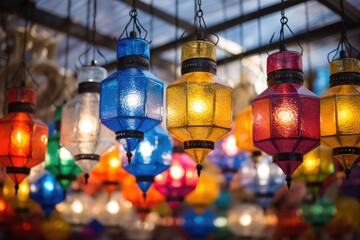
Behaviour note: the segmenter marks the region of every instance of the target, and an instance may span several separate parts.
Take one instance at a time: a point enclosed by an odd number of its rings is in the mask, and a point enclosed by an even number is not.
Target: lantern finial
[[[288,189],[290,189],[292,181],[292,176],[288,176],[290,175],[286,176],[286,180]]]
[[[197,164],[196,166],[197,172],[198,177],[200,177],[201,172],[202,168],[203,168],[201,164]]]
[[[15,195],[16,197],[18,193],[19,185],[17,184],[15,184]]]
[[[347,180],[349,180],[350,175],[351,171],[351,169],[347,168],[344,170],[345,175]]]

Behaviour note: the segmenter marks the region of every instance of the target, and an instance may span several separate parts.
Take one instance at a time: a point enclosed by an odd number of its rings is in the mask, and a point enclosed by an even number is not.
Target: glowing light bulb
[[[5,201],[1,199],[0,202],[0,211],[4,211],[6,208],[6,202]]]
[[[141,154],[144,159],[144,160],[148,158],[152,155],[153,150],[153,146],[150,144],[151,143],[147,141],[143,141],[140,143],[139,150]]]
[[[201,113],[207,110],[207,106],[205,102],[201,99],[197,99],[193,101],[192,101],[190,105],[192,110],[197,113]]]
[[[44,187],[49,191],[52,191],[54,188],[54,184],[51,182],[47,181],[44,183]]]
[[[201,216],[196,216],[194,220],[196,222],[194,223],[201,224],[204,220],[205,219]]]
[[[280,123],[282,125],[287,126],[293,124],[295,119],[297,116],[296,112],[292,109],[283,107],[279,107],[275,112],[275,117],[276,121]]]
[[[110,166],[114,168],[121,166],[120,165],[120,160],[116,158],[111,158],[109,162]]]
[[[267,185],[269,181],[270,175],[270,166],[268,164],[264,163],[259,163],[257,167],[257,172],[259,180],[259,184],[262,185]]]
[[[79,121],[79,125],[80,134],[89,134],[93,133],[95,134],[97,126],[97,123],[95,118],[87,114],[81,116]]]
[[[352,119],[352,111],[349,111],[349,109],[345,107],[341,108],[339,108],[338,115],[339,120],[340,122],[347,121],[351,119]]]
[[[72,157],[71,153],[65,148],[63,147],[61,147],[59,151],[59,155],[62,160],[70,160]]]
[[[23,129],[19,128],[18,128],[14,134],[12,135],[11,140],[12,144],[13,144],[18,148],[23,148],[27,146],[30,140],[30,136],[27,134],[26,133]]]
[[[214,224],[217,228],[221,228],[226,226],[227,224],[227,219],[224,217],[218,217],[214,220]]]
[[[119,212],[120,208],[119,204],[115,201],[111,201],[107,203],[107,208],[106,208],[109,213],[111,214],[115,214]]]
[[[75,200],[71,205],[71,207],[73,211],[74,212],[78,214],[82,213],[84,209],[84,208],[81,202],[77,200]]]
[[[245,227],[250,225],[252,221],[252,219],[250,215],[249,214],[245,214],[239,217],[239,221],[240,225],[245,226]]]
[[[236,139],[234,135],[231,135],[227,137],[222,144],[222,148],[224,152],[228,155],[232,156],[236,154],[238,150],[237,146],[236,145]]]
[[[29,192],[29,188],[27,184],[21,184],[19,190],[20,193],[25,193]]]
[[[317,171],[315,170],[319,167],[320,163],[320,159],[318,158],[313,157],[315,156],[311,156],[309,157],[305,157],[303,162],[304,166],[304,171],[308,173],[313,173],[311,172]]]
[[[170,174],[173,179],[178,180],[182,178],[184,176],[185,172],[183,168],[182,168],[178,165],[174,165],[170,167]]]
[[[127,107],[132,108],[134,108],[140,105],[140,98],[139,94],[138,94],[135,92],[130,92],[125,98],[125,102],[127,106]]]

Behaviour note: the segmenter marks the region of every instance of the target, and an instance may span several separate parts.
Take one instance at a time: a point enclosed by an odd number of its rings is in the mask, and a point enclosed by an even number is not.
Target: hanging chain
[[[104,60],[105,64],[107,63],[107,59],[106,58],[97,46],[96,41],[96,27],[97,7],[97,0],[93,0],[93,19],[91,33],[91,39],[89,42],[89,44],[84,53],[80,54],[78,59],[80,63],[83,67],[87,65],[87,60],[88,60],[87,56],[91,50],[92,48],[92,59],[90,65],[93,66],[97,66],[96,53]],[[82,61],[82,59],[85,55],[85,62]],[[90,10],[88,14],[90,15]]]
[[[336,48],[329,53],[327,57],[329,63],[330,63],[332,59],[333,61],[337,55],[340,54],[340,58],[351,57],[353,53],[358,54],[356,58],[360,59],[360,54],[359,50],[358,50],[350,44],[347,38],[347,34],[346,29],[344,17],[344,1],[340,0],[341,21],[341,28],[342,26],[341,32],[341,36],[340,41]],[[334,54],[331,60],[330,61],[330,57],[333,53]]]
[[[178,37],[179,19],[179,0],[175,0],[175,41]],[[178,46],[179,45],[175,44],[174,49],[174,78],[176,81],[177,77],[177,66],[178,52],[177,50]]]
[[[128,23],[126,25],[118,40],[120,40],[124,34],[125,34],[127,38],[133,38],[137,37],[138,34],[139,36],[139,37],[145,40],[148,34],[148,31],[145,29],[137,18],[138,14],[136,7],[136,0],[133,0],[132,2],[131,9],[129,13],[130,19]],[[145,33],[144,37],[142,37],[142,32],[146,32]],[[131,31],[128,30],[129,27],[131,27]]]

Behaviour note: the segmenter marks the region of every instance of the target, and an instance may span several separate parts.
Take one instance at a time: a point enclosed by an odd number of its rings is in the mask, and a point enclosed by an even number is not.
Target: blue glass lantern
[[[209,210],[205,210],[203,213],[199,214],[192,210],[187,210],[183,215],[183,223],[182,227],[185,231],[191,235],[192,239],[205,239],[208,234],[212,233],[215,229],[214,220],[215,222],[216,216],[213,212]]]
[[[161,173],[169,168],[171,164],[173,146],[170,135],[160,126],[158,126],[145,133],[144,139],[138,146],[134,153],[133,162],[132,160],[130,164],[127,160],[121,162],[124,169],[136,177],[136,181],[141,190],[145,194],[152,184],[153,184],[155,176]]]
[[[117,71],[102,81],[100,88],[100,119],[103,124],[116,133],[116,138],[127,152],[128,161],[131,162],[132,152],[143,139],[145,133],[157,125],[162,121],[163,95],[163,83],[155,76],[149,72],[149,66],[150,52],[149,43],[143,39],[134,37],[132,33],[130,38],[126,38],[118,40],[117,53]]]
[[[268,155],[265,155],[258,158],[257,162],[255,163],[250,159],[243,163],[243,164],[239,171],[240,175],[240,179],[241,185],[253,192],[259,204],[265,207],[269,205],[275,192],[282,187],[285,183],[285,176],[281,169],[276,165],[272,164],[272,157]]]
[[[220,168],[227,184],[229,184],[235,174],[241,166],[242,163],[247,160],[250,156],[246,153],[238,149],[236,143],[236,137],[232,134],[225,138],[215,143],[214,150],[207,155],[208,159],[214,164]]]
[[[30,185],[30,197],[38,203],[40,204],[46,216],[49,217],[52,213],[55,207],[55,205],[59,203],[65,199],[65,193],[60,185],[56,181],[56,177],[49,173],[45,173]]]

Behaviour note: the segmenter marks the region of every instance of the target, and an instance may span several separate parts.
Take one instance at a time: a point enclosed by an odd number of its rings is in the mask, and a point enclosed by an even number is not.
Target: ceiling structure
[[[281,0],[202,0],[202,7],[209,32],[215,33],[220,37],[217,54],[218,62],[218,76],[236,89],[235,94],[240,93],[247,94],[243,101],[239,100],[239,105],[245,105],[253,95],[260,93],[266,86],[265,66],[267,53],[273,51],[278,45],[278,35],[280,28],[280,20]],[[327,54],[336,48],[339,41],[341,28],[340,5],[338,0],[287,0],[283,4],[289,25],[296,36],[292,36],[289,31],[285,31],[285,41],[290,49],[300,51],[299,42],[304,49],[303,56],[304,71],[315,73],[317,69],[328,68]],[[179,75],[180,53],[180,47],[182,42],[187,39],[186,33],[182,39],[181,34],[192,27],[196,5],[194,0],[136,0],[139,20],[149,33],[147,40],[151,41],[151,50],[153,70],[167,84],[175,79],[174,69]],[[0,4],[0,8],[6,12],[10,18],[17,15],[16,21],[10,22],[11,25],[23,26],[23,22],[18,20],[27,16],[31,22],[40,26],[43,31],[47,31],[59,40],[59,47],[57,58],[58,65],[63,66],[65,61],[65,43],[64,38],[67,33],[70,37],[69,62],[68,66],[75,71],[79,63],[78,58],[85,50],[90,37],[86,27],[88,16],[87,6],[88,0],[80,0],[72,1],[71,18],[67,20],[67,1],[51,0],[37,0],[31,1],[30,8],[27,13],[25,0],[2,0]],[[99,63],[112,72],[116,66],[116,40],[129,20],[129,13],[132,0],[98,0],[96,44],[107,59],[98,59]],[[360,0],[344,0],[345,21],[349,40],[355,47],[359,49],[360,37]],[[269,44],[270,37],[275,33],[272,43]],[[176,8],[179,12],[176,19]]]

